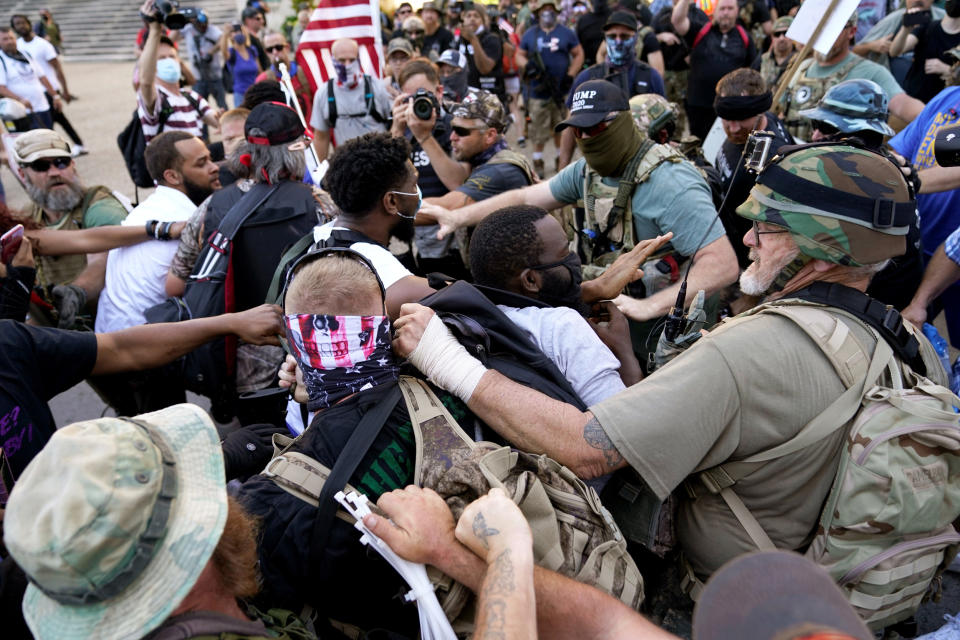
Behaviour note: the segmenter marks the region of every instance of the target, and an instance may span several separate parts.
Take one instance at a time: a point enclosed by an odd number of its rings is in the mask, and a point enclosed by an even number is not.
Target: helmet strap
[[[765,293],[767,296],[782,291],[789,281],[805,266],[814,258],[801,253],[797,257],[782,269]]]

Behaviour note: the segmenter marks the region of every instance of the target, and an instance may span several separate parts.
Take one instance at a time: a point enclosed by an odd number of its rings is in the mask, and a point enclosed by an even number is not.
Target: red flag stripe
[[[364,72],[379,78],[383,64],[378,0],[322,0],[314,11],[298,47],[296,58],[298,63],[304,70],[313,90],[330,78],[333,72],[331,55],[329,49],[337,38],[350,37],[357,41],[361,48],[360,62]]]

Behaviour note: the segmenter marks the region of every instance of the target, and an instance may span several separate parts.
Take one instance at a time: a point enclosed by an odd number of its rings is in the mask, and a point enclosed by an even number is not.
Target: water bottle
[[[946,373],[952,377],[953,370],[949,360],[949,349],[947,341],[941,336],[936,328],[932,324],[924,322],[922,331],[925,336],[930,342],[934,348]]]

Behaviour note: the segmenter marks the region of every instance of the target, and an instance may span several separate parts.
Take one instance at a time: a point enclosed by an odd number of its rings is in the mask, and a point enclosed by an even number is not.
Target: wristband
[[[148,236],[152,236],[156,239],[156,232],[159,221],[157,220],[148,220],[145,224],[145,231]]]
[[[166,241],[172,239],[169,232],[174,222],[164,222],[159,225],[158,228],[159,229],[158,234],[159,239]]]
[[[487,368],[466,351],[435,313],[429,322],[417,347],[408,357],[409,361],[436,385],[452,393],[467,403]]]

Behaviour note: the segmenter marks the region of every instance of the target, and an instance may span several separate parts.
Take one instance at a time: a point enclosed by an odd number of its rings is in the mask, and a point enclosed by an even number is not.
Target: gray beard
[[[73,210],[81,203],[84,193],[84,188],[78,181],[73,183],[63,182],[69,189],[43,189],[35,186],[27,180],[25,187],[32,201],[46,211],[51,213],[66,214]]]

